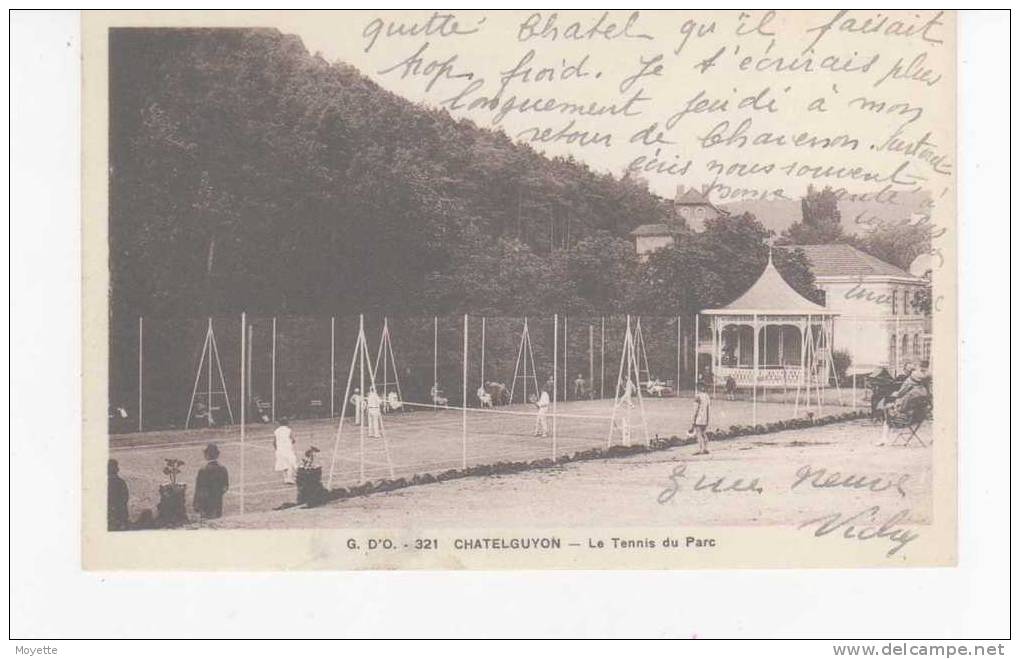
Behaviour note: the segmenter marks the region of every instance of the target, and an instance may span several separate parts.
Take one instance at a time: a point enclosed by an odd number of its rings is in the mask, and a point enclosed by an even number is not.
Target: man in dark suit
[[[194,499],[194,508],[204,520],[222,517],[223,498],[229,487],[228,470],[218,463],[219,451],[218,447],[211,443],[204,449],[204,456],[209,462],[199,470],[196,480]]]
[[[128,488],[125,482],[119,475],[119,464],[117,460],[109,458],[108,465],[108,530],[114,531],[127,529],[128,523],[128,505],[129,495]]]

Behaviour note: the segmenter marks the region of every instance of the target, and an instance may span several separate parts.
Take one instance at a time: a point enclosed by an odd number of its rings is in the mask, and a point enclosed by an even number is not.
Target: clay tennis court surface
[[[419,409],[383,415],[386,441],[362,437],[358,427],[346,420],[333,464],[332,487],[352,486],[362,479],[399,478],[460,468],[466,457],[467,466],[549,458],[591,448],[605,447],[611,431],[612,400],[558,402],[555,415],[549,415],[550,434],[556,424],[555,453],[552,437],[534,437],[535,417],[529,405],[498,407],[495,412]],[[188,485],[189,508],[197,470],[205,463],[201,450],[212,441],[221,449],[220,462],[229,470],[231,486],[224,503],[225,517],[241,514],[242,449],[239,426],[231,427],[147,432],[112,436],[109,456],[117,460],[130,492],[130,513],[133,520],[145,508],[155,511],[165,458],[176,458],[184,461],[179,481]],[[296,501],[295,486],[283,484],[281,474],[273,471],[272,424],[247,425],[243,453],[243,494],[245,514],[271,511]],[[752,417],[761,424],[795,417],[794,405],[783,402],[758,402],[755,417],[751,401],[717,399],[713,400],[710,430],[752,423]],[[683,435],[689,427],[694,402],[687,396],[676,398],[645,398],[643,402],[649,437]],[[309,446],[320,448],[317,463],[323,467],[323,481],[328,480],[339,419],[294,420],[292,426],[299,458]],[[629,411],[629,427],[634,444],[644,440],[639,406]],[[846,407],[831,405],[812,410],[818,417],[845,411]],[[403,489],[401,497],[428,496],[427,486]],[[284,510],[274,515],[294,515],[297,510]],[[618,425],[612,442],[621,443]],[[465,421],[468,441],[462,441]],[[806,414],[802,406],[797,416]]]

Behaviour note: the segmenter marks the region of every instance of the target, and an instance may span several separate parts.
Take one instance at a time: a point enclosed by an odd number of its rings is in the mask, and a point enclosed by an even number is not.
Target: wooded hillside
[[[664,221],[671,204],[649,192],[644,183],[595,172],[582,162],[544,156],[504,135],[392,95],[346,64],[332,64],[308,53],[299,39],[268,29],[117,29],[110,34],[111,141],[110,222],[112,313],[125,317],[147,314],[195,316],[244,310],[254,313],[308,314],[398,310],[403,313],[651,313],[688,316],[696,307],[726,303],[753,281],[765,264],[767,232],[750,216],[733,217],[681,238],[677,248],[639,265],[627,233],[637,225]],[[804,262],[792,254],[778,263],[793,285],[810,294],[813,282]]]

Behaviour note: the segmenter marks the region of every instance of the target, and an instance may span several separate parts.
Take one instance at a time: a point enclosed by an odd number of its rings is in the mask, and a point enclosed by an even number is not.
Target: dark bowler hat
[[[210,460],[214,460],[218,458],[220,453],[218,446],[214,443],[209,443],[205,448],[203,452],[206,459]]]

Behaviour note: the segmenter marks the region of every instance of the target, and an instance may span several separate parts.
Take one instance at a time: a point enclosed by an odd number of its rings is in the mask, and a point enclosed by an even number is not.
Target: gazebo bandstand
[[[820,402],[820,389],[826,386],[832,373],[832,350],[834,319],[838,314],[802,296],[789,285],[774,266],[770,253],[769,261],[756,282],[745,293],[723,308],[703,310],[695,319],[698,358],[696,379],[704,372],[702,354],[710,356],[712,386],[714,390],[731,376],[739,388],[751,388],[756,399],[758,389],[797,389],[797,402],[801,402],[801,392],[806,393],[805,402],[811,401],[812,392],[817,392]]]

